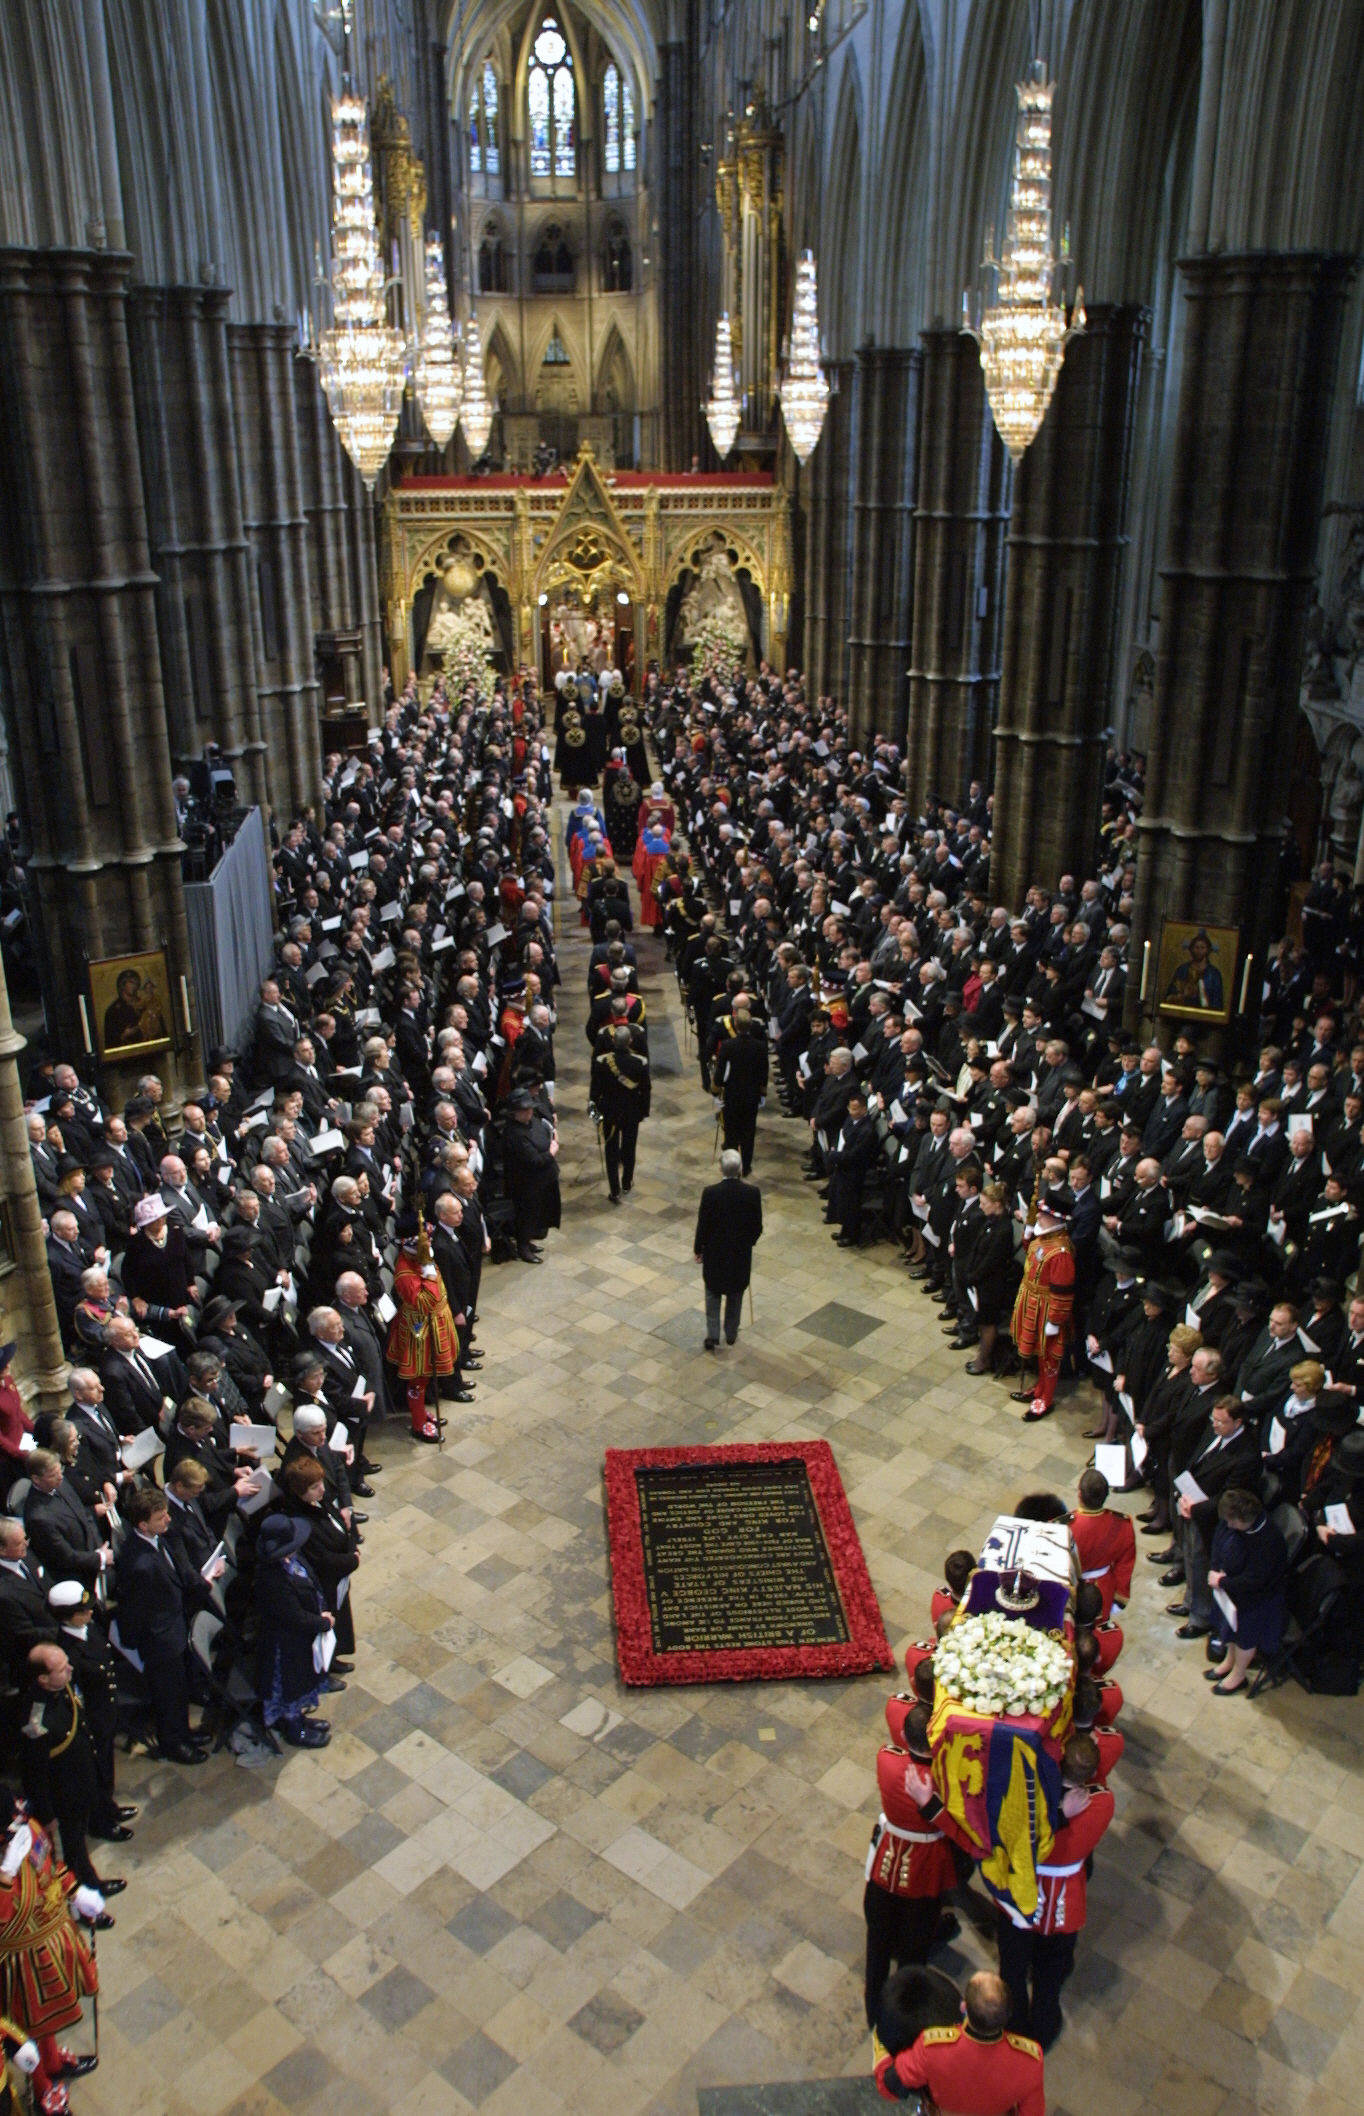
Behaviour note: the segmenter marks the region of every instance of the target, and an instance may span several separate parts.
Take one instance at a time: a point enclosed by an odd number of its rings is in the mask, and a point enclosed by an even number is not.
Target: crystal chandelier
[[[730,316],[725,312],[717,318],[712,396],[705,405],[706,418],[715,450],[723,462],[733,448],[740,422],[740,411],[735,389]]]
[[[438,236],[429,236],[425,252],[425,311],[413,380],[424,423],[437,448],[444,450],[459,419],[464,380],[455,358],[451,323],[446,294],[443,246]]]
[[[406,377],[406,350],[403,334],[388,324],[385,283],[376,231],[367,117],[364,101],[346,84],[332,106],[334,179],[333,260],[330,282],[333,322],[321,334],[318,352],[320,377],[339,437],[367,486],[371,489],[389,454],[398,423]]]
[[[1010,203],[1002,258],[987,254],[983,266],[997,275],[995,304],[985,309],[978,330],[971,327],[968,302],[964,296],[964,329],[978,340],[986,390],[996,426],[1014,462],[1020,459],[1036,435],[1052,397],[1069,339],[1085,327],[1083,297],[1079,290],[1069,322],[1057,288],[1067,259],[1057,260],[1052,249],[1051,180],[1051,116],[1054,85],[1047,80],[1044,61],[1035,60],[1027,78],[1016,85],[1019,110]]]
[[[830,388],[819,362],[819,334],[816,267],[812,251],[805,250],[797,264],[789,358],[779,397],[790,443],[799,462],[803,465],[820,439]]]
[[[480,330],[476,316],[471,314],[467,331],[463,402],[460,416],[471,457],[476,461],[487,447],[492,428],[493,412],[486,391]]]

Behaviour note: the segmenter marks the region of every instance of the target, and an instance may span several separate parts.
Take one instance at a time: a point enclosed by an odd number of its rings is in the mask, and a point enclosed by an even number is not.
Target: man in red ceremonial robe
[[[0,1791],[0,2004],[5,2052],[31,2080],[36,2108],[45,2116],[59,2116],[69,2107],[65,2080],[93,2071],[96,2059],[73,2056],[56,2041],[59,2033],[82,2020],[82,1999],[98,1990],[98,1977],[91,1950],[73,1920],[73,1913],[101,1924],[113,1925],[98,1891],[81,1887],[56,1856],[49,1835],[8,1792]],[[12,2029],[20,2030],[26,2039],[14,2045]]]
[[[1071,1322],[1076,1263],[1063,1212],[1055,1204],[1039,1201],[1028,1247],[1023,1278],[1012,1313],[1012,1337],[1021,1362],[1037,1361],[1038,1373],[1035,1388],[1015,1391],[1013,1400],[1028,1403],[1024,1421],[1036,1421],[1051,1413],[1057,1380]]]
[[[1038,1868],[1039,1900],[1033,1918],[1026,1921],[999,1905],[998,1940],[1001,1972],[1011,1997],[1010,2020],[1018,2030],[1032,2037],[1045,2052],[1057,2038],[1062,2027],[1060,1993],[1073,1967],[1078,1937],[1086,1921],[1086,1865],[1114,1816],[1113,1794],[1094,1783],[1100,1765],[1095,1743],[1086,1736],[1071,1737],[1060,1765],[1067,1789],[1063,1799],[1064,1822],[1057,1831],[1050,1855]]]
[[[921,1702],[907,1707],[893,1699],[886,1713],[896,1737],[878,1751],[877,1777],[881,1808],[868,1853],[864,1899],[866,1927],[865,2008],[869,2027],[876,2024],[878,2001],[892,1965],[926,1963],[938,1926],[942,1899],[958,1882],[951,1847],[933,1823],[942,1806],[933,1784],[928,1739],[928,1710]]]
[[[963,2021],[957,2026],[925,2029],[908,2049],[894,2056],[878,2049],[875,2070],[877,2088],[885,2099],[903,2101],[926,2090],[936,2109],[957,2116],[1046,2116],[1043,2057],[1037,2042],[1007,2030],[1009,1991],[1001,1978],[983,1970],[970,1977],[965,1990]]]
[[[431,1257],[429,1244],[415,1219],[405,1219],[401,1226],[402,1246],[394,1271],[393,1294],[397,1308],[388,1339],[387,1355],[405,1384],[413,1438],[431,1445],[440,1439],[439,1420],[426,1409],[427,1383],[434,1377],[452,1375],[458,1362],[458,1337],[438,1267]]]
[[[1097,1469],[1085,1469],[1078,1482],[1079,1507],[1070,1517],[1070,1528],[1079,1559],[1083,1579],[1095,1585],[1103,1598],[1102,1617],[1108,1619],[1115,1603],[1123,1607],[1129,1598],[1136,1553],[1135,1529],[1130,1518],[1106,1506],[1110,1490],[1107,1479]]]

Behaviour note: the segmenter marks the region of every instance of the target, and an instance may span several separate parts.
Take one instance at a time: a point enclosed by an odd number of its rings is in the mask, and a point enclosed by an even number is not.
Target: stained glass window
[[[469,169],[471,175],[499,176],[500,172],[500,151],[498,133],[499,96],[498,79],[491,60],[485,62],[481,77],[476,77],[470,96],[468,116]]]
[[[627,172],[634,171],[636,167],[635,117],[632,92],[628,79],[622,79],[622,117],[623,121],[622,144],[622,166]]]
[[[575,165],[574,108],[574,93],[571,73],[565,68],[553,75],[554,101],[554,155],[556,175],[572,176]]]
[[[530,71],[528,89],[528,104],[530,139],[530,167],[532,177],[548,177],[552,172],[549,121],[549,76],[540,68],[534,65]]]
[[[621,167],[620,108],[620,76],[613,62],[606,67],[603,82],[604,135],[604,169],[607,174],[618,174]]]
[[[498,134],[498,121],[499,101],[497,76],[491,61],[485,63],[483,78],[483,104],[485,164],[488,175],[500,174],[500,164]]]
[[[546,16],[536,37],[528,81],[528,111],[530,138],[530,168],[532,177],[574,176],[576,163],[575,115],[571,57],[554,16]]]

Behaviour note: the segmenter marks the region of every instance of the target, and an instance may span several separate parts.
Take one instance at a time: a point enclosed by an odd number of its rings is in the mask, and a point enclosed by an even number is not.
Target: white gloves
[[[77,1916],[83,1920],[92,1921],[103,1913],[106,1906],[104,1897],[98,1890],[88,1886],[82,1885],[76,1889],[71,1899]]]
[[[1047,1322],[1044,1327],[1044,1334],[1049,1337],[1053,1337],[1060,1334],[1060,1330],[1059,1326],[1051,1322]]]
[[[11,1880],[32,1847],[33,1840],[31,1828],[24,1822],[13,1832],[0,1865],[0,1876]]]
[[[27,2076],[34,2074],[38,2068],[40,2061],[38,2047],[32,2040],[26,2040],[14,2051],[12,2061],[20,2072]]]

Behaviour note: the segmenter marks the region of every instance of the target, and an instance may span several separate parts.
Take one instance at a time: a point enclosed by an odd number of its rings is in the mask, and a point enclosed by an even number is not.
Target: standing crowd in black
[[[1156,1553],[1184,1638],[1210,1638],[1225,1695],[1246,1688],[1252,1652],[1274,1659],[1286,1635],[1300,1669],[1324,1686],[1354,1687],[1364,1642],[1364,1485],[1364,1299],[1350,1303],[1364,1200],[1364,1019],[1356,1000],[1364,924],[1345,884],[1324,866],[1306,895],[1302,943],[1280,942],[1264,986],[1259,1065],[1233,1081],[1189,1029],[1145,1046],[1123,1025],[1142,780],[1139,759],[1110,757],[1091,872],[1039,880],[1019,907],[994,905],[989,894],[991,801],[981,783],[912,811],[896,745],[878,734],[859,752],[842,710],[763,666],[755,679],[650,681],[645,705],[678,829],[656,891],[696,1041],[702,1087],[717,1097],[726,1141],[750,1167],[770,1058],[784,1116],[806,1133],[805,1174],[841,1247],[893,1243],[973,1373],[1017,1371],[1008,1332],[1027,1226],[1039,1201],[1061,1219],[1075,1251],[1075,1299],[1066,1370],[1098,1388],[1100,1421],[1085,1437],[1125,1449],[1126,1484],[1150,1486],[1146,1531],[1170,1542]],[[1222,1562],[1234,1533],[1241,1576],[1240,1646]]]
[[[71,1362],[70,1403],[32,1419],[8,1375],[0,1377],[0,1764],[42,1821],[56,1821],[67,1866],[106,1898],[124,1885],[97,1873],[88,1841],[126,1842],[136,1810],[116,1796],[114,1757],[120,1730],[181,1765],[202,1763],[214,1731],[249,1752],[327,1744],[323,1699],[344,1687],[355,1639],[355,1595],[379,1435],[404,1401],[388,1352],[394,1261],[420,1210],[459,1335],[458,1369],[439,1385],[447,1409],[473,1400],[481,1274],[489,1254],[538,1256],[537,1243],[558,1219],[558,1171],[539,1149],[553,1134],[555,964],[548,763],[530,682],[450,705],[439,690],[424,709],[411,685],[360,755],[327,758],[323,812],[297,817],[275,853],[276,953],[242,1047],[211,1052],[207,1090],[169,1129],[162,1081],[152,1072],[118,1111],[63,1062],[38,1068],[27,1115],[62,1338]]]

